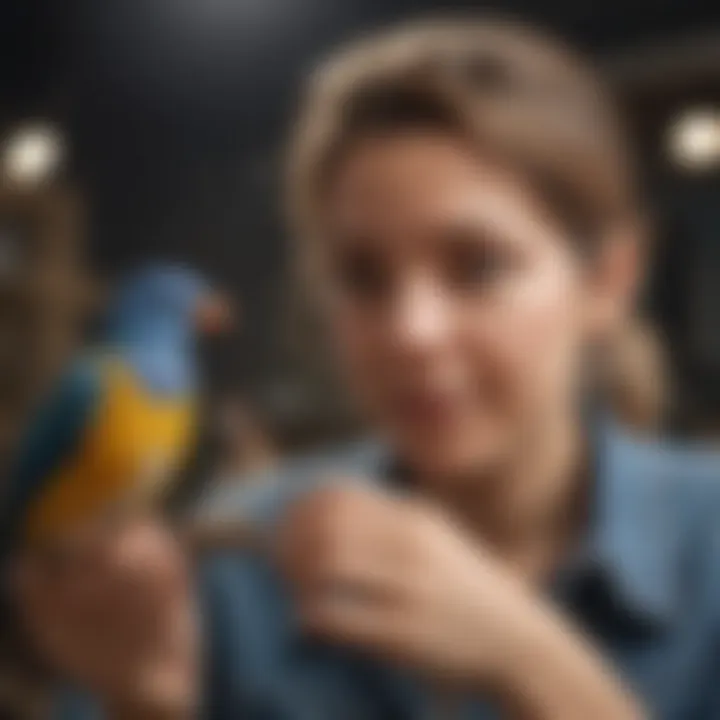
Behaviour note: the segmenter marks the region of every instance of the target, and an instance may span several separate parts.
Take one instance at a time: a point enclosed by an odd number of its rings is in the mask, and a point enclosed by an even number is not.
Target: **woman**
[[[332,718],[519,718],[537,720],[709,719],[719,717],[720,580],[715,459],[622,437],[588,402],[603,345],[630,313],[642,258],[642,219],[628,156],[613,109],[595,77],[570,52],[525,29],[480,21],[406,28],[373,38],[331,60],[310,88],[292,152],[291,192],[301,259],[320,304],[344,377],[381,441],[289,467],[251,497],[236,489],[208,501],[207,516],[249,523],[261,544],[253,550],[219,553],[198,563],[199,598],[191,591],[178,545],[151,521],[74,539],[63,568],[50,577],[29,560],[17,580],[27,622],[40,648],[114,718]]]

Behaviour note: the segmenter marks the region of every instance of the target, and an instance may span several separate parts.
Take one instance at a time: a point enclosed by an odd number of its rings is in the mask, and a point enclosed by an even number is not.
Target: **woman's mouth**
[[[399,393],[393,398],[392,407],[393,414],[401,424],[412,427],[432,429],[436,432],[446,426],[455,425],[462,411],[463,404],[462,397],[456,393],[433,391],[424,388],[419,390],[406,391]]]

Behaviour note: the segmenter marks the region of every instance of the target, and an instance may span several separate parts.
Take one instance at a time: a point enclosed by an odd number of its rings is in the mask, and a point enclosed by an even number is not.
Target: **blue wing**
[[[51,395],[31,422],[6,479],[6,488],[0,507],[0,531],[2,535],[0,550],[9,548],[8,543],[13,543],[29,505],[42,490],[44,485],[61,466],[77,452],[85,434],[85,429],[92,421],[102,393],[101,365],[94,358],[87,356],[76,361],[60,379]]]

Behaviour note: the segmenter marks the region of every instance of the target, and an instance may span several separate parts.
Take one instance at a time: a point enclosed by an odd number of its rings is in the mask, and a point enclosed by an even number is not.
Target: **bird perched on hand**
[[[215,333],[223,329],[229,318],[229,308],[201,277],[191,270],[175,266],[153,266],[141,270],[124,284],[112,303],[102,343],[85,351],[74,360],[31,422],[6,485],[0,516],[5,537],[4,550],[19,547],[51,547],[54,541],[105,515],[148,508],[165,491],[191,449],[197,422],[196,395],[199,383],[195,346],[197,333]]]

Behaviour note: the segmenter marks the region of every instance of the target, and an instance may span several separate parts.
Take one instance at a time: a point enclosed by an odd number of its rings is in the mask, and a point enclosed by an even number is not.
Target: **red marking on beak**
[[[230,303],[224,296],[212,294],[202,297],[199,301],[197,306],[195,315],[196,321],[196,326],[201,333],[208,335],[217,335],[230,329],[235,323],[235,314]]]

